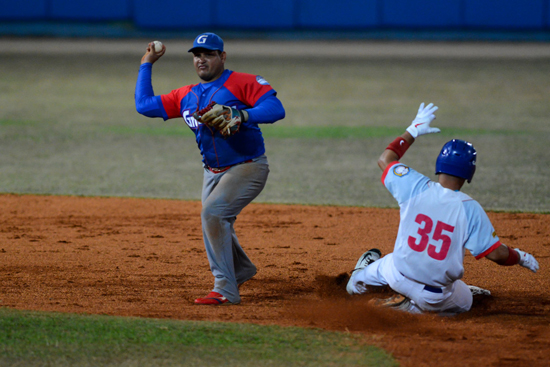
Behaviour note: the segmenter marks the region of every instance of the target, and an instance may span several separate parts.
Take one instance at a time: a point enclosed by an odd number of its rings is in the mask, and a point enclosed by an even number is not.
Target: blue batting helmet
[[[470,183],[474,175],[476,168],[476,151],[471,143],[457,139],[453,139],[444,145],[436,161],[436,174],[443,173],[459,177],[466,179],[468,183]]]

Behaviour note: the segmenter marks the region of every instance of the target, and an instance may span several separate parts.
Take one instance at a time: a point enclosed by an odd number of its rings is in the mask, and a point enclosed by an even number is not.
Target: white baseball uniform
[[[460,191],[453,191],[444,187],[398,161],[387,166],[382,177],[382,182],[398,202],[400,209],[400,224],[393,252],[363,269],[354,272],[351,279],[355,293],[366,293],[365,285],[378,286],[388,285],[394,290],[411,299],[411,312],[433,311],[437,312],[456,313],[468,311],[472,304],[472,296],[468,287],[461,279],[464,272],[463,262],[466,248],[479,260],[500,246],[500,241],[487,215],[479,203]]]

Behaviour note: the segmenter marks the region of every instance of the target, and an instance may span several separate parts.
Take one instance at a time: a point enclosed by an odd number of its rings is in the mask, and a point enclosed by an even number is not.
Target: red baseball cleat
[[[231,304],[228,299],[219,293],[215,292],[211,292],[205,297],[196,299],[194,302],[199,305],[214,305]]]

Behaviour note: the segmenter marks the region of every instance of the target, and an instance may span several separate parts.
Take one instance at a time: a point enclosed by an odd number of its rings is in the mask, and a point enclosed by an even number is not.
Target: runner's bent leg
[[[354,294],[363,294],[368,292],[367,286],[382,286],[389,285],[385,278],[383,269],[388,259],[387,260],[388,254],[380,259],[372,263],[361,270],[357,270],[352,273],[350,281],[352,282],[352,286]]]

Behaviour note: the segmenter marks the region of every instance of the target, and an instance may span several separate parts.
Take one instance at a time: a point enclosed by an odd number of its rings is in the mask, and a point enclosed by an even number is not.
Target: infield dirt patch
[[[195,306],[192,300],[209,292],[213,283],[202,240],[199,202],[172,200],[15,195],[0,195],[0,306],[19,309],[193,320],[203,320],[303,326],[358,333],[364,336],[364,342],[383,347],[395,356],[402,366],[547,366],[550,352],[550,216],[533,214],[488,213],[503,243],[533,253],[540,263],[540,271],[534,274],[521,267],[500,267],[487,260],[476,261],[469,253],[465,261],[465,282],[491,290],[492,296],[476,301],[471,312],[457,317],[415,316],[366,306],[366,297],[349,297],[343,287],[346,273],[353,268],[360,254],[371,247],[378,247],[385,255],[392,250],[399,220],[399,210],[347,207],[251,204],[238,217],[236,228],[242,245],[259,269],[258,275],[241,288],[242,304],[217,307]]]

